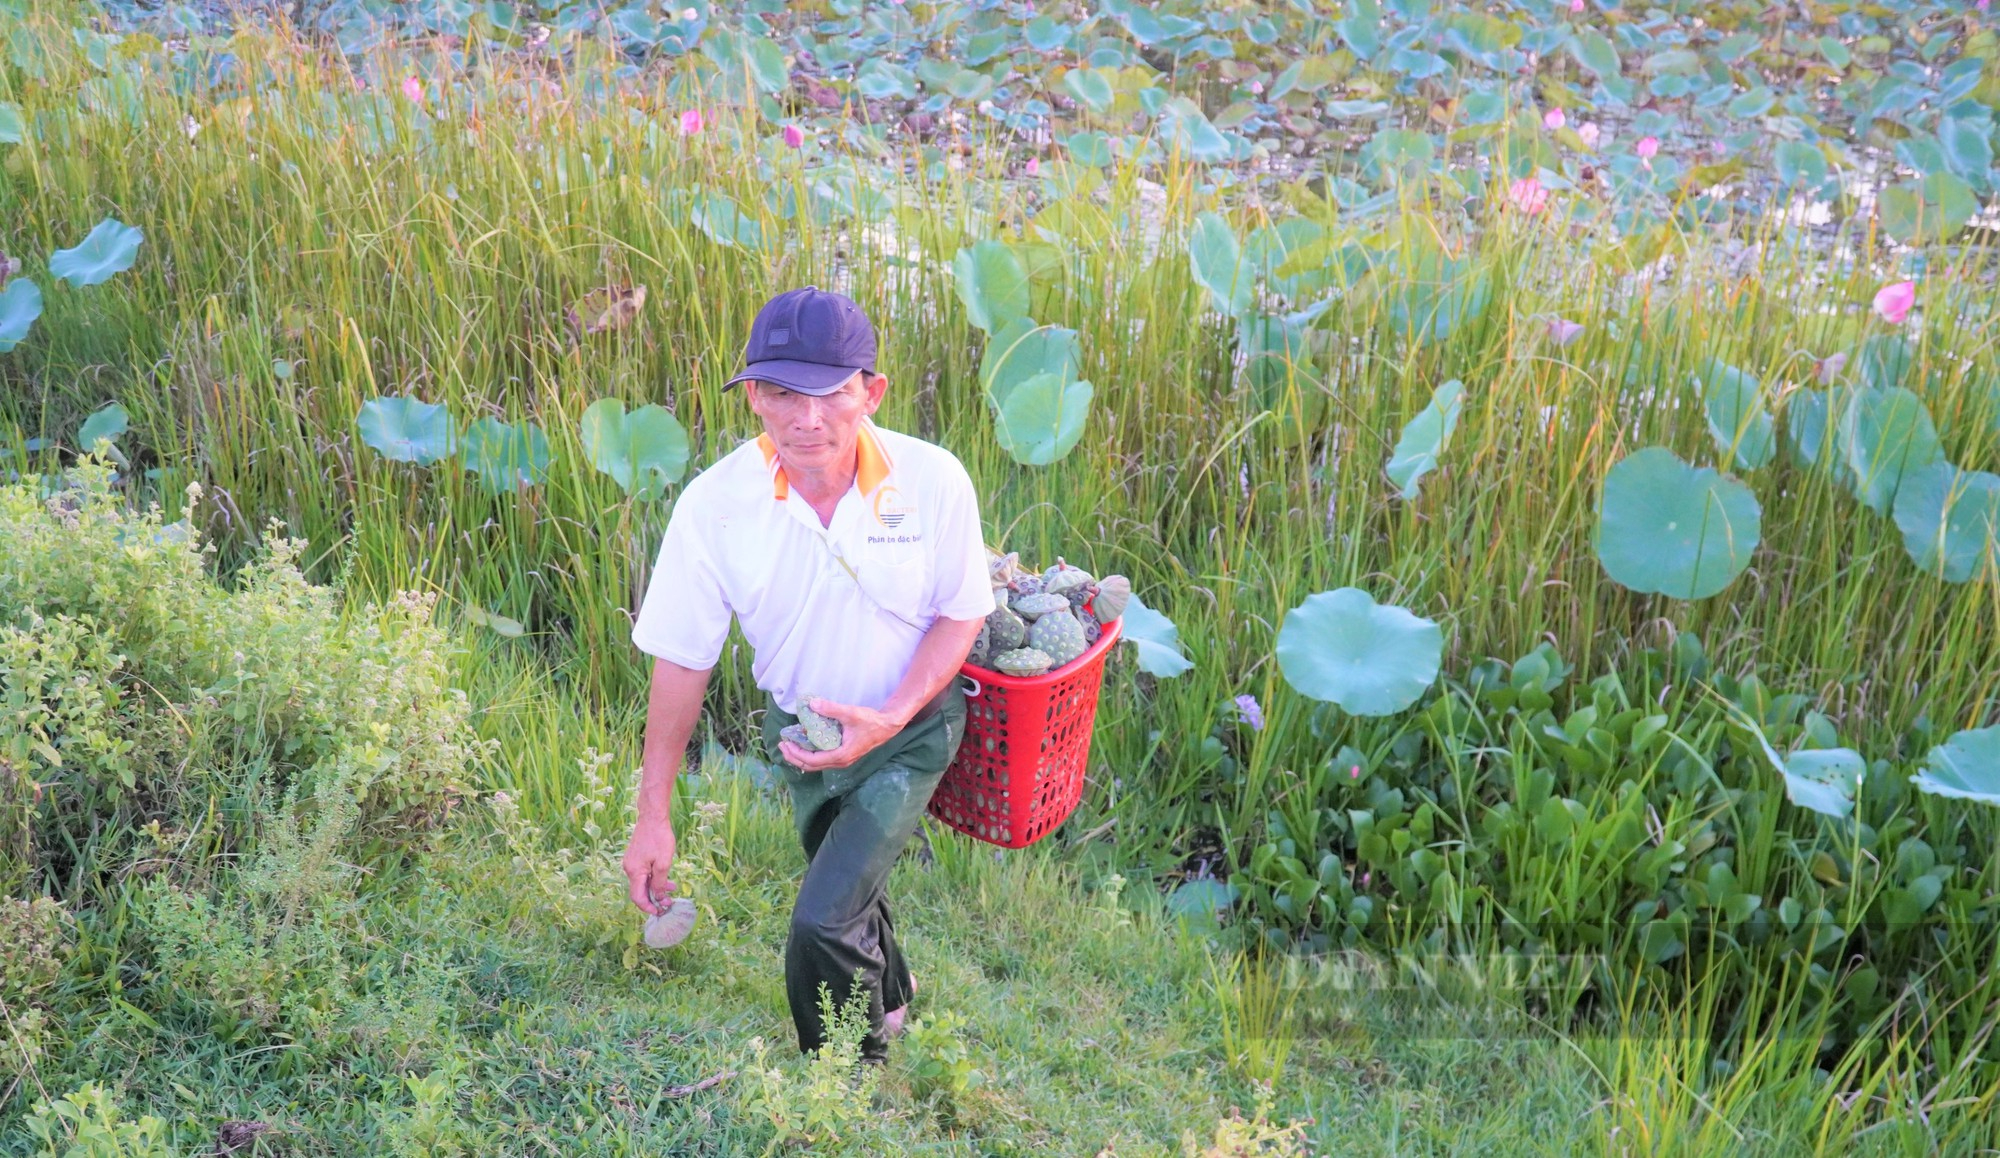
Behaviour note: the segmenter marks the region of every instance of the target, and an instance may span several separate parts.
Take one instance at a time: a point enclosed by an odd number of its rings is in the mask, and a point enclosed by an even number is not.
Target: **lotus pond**
[[[273,517],[311,544],[303,565],[361,597],[435,590],[453,621],[533,665],[579,717],[630,730],[646,687],[627,620],[680,484],[755,430],[725,381],[759,302],[808,281],[851,293],[876,319],[892,384],[882,421],[949,446],[974,475],[994,545],[1132,578],[1135,594],[1105,689],[1085,802],[1061,836],[1083,871],[1149,877],[1185,912],[1279,955],[1411,949],[1592,957],[1549,1016],[1582,1019],[1700,995],[1704,1064],[1744,1065],[1781,1019],[1811,1041],[1796,1064],[1850,1083],[1840,1128],[1964,1141],[2000,1091],[1988,1044],[2000,1001],[2000,369],[1993,238],[2000,29],[1981,5],[1218,3],[584,5],[305,3],[236,27],[210,7],[0,1],[0,441],[13,472],[49,490],[99,440],[125,494],[178,512],[189,482],[204,486],[192,532],[240,567]],[[497,759],[480,783],[561,832],[585,783],[572,759]],[[718,751],[751,747],[749,662],[738,648],[717,671],[708,728]]]

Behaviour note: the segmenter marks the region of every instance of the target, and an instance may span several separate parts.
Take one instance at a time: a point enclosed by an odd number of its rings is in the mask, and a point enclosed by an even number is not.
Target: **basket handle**
[[[983,689],[981,683],[975,678],[960,672],[960,678],[971,684],[971,690],[960,689],[964,695],[970,698],[977,698]]]

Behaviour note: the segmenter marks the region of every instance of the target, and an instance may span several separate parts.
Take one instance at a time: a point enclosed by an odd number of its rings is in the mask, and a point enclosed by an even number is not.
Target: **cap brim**
[[[794,360],[769,360],[747,364],[745,369],[725,383],[725,387],[749,380],[766,381],[800,393],[819,396],[834,392],[863,367],[841,367]]]

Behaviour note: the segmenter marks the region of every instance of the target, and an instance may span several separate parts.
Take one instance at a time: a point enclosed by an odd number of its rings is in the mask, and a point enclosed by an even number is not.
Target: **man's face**
[[[887,389],[886,376],[858,371],[837,390],[821,397],[798,393],[772,383],[753,380],[745,383],[751,408],[758,415],[788,469],[810,471],[835,468],[852,461],[862,420],[877,411]]]

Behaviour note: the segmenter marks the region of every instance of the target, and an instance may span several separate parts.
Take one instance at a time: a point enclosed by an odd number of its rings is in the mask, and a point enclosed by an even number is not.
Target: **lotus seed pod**
[[[801,748],[812,750],[812,744],[802,724],[795,723],[781,728],[780,733],[781,740],[787,741]]]
[[[1071,610],[1068,600],[1065,596],[1043,592],[1038,594],[1019,597],[1012,602],[1012,609],[1025,619],[1032,620],[1058,611],[1065,612]]]
[[[990,579],[994,586],[1003,587],[1021,574],[1018,553],[1001,554],[987,547]]]
[[[839,747],[842,741],[841,725],[835,720],[812,710],[807,704],[815,697],[802,695],[799,699],[799,722],[805,730],[808,740],[807,748],[817,751],[830,751]]]
[[[644,923],[644,941],[650,948],[669,948],[686,939],[696,922],[697,907],[689,898],[679,897],[664,906],[660,913],[647,917]]]
[[[1093,577],[1081,569],[1066,564],[1059,560],[1057,565],[1044,574],[1043,588],[1045,592],[1070,596],[1072,592],[1093,582]]]
[[[1097,619],[1091,612],[1078,608],[1073,610],[1073,615],[1082,627],[1086,644],[1095,644],[1102,635],[1102,626]]]
[[[1046,673],[1052,665],[1052,658],[1046,653],[1030,647],[1023,647],[1001,653],[994,660],[994,669],[1006,675],[1020,677],[1033,676]]]
[[[1065,593],[1071,605],[1072,610],[1079,613],[1083,612],[1085,607],[1095,598],[1099,590],[1098,584],[1093,580],[1088,582],[1071,587]]]
[[[987,617],[987,625],[991,633],[989,641],[989,656],[996,656],[1003,652],[1019,648],[1026,637],[1026,622],[1006,605],[1002,605]]]
[[[1018,575],[1009,581],[1009,588],[1016,597],[1033,595],[1041,593],[1043,581],[1041,575],[1031,572]]]
[[[983,623],[967,656],[966,662],[980,666],[985,666],[989,656],[992,634],[990,615],[988,620]]]
[[[1047,653],[1056,667],[1066,664],[1079,657],[1087,646],[1082,627],[1064,600],[1062,610],[1041,616],[1030,627],[1027,639],[1027,647]]]
[[[1132,595],[1130,579],[1120,575],[1110,575],[1098,582],[1098,592],[1092,603],[1093,612],[1100,623],[1108,623],[1122,615]]]

